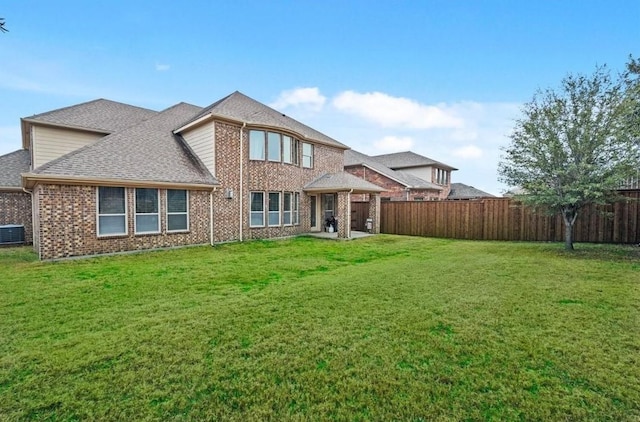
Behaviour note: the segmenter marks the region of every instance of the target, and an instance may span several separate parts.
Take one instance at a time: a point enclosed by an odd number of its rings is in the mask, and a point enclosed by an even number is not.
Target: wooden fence
[[[465,201],[399,202],[393,201],[381,203],[381,233],[464,239],[485,240],[564,241],[564,224],[561,216],[550,216],[522,205],[509,198],[488,198],[479,200]],[[640,191],[624,191],[620,193],[628,199],[606,206],[589,206],[582,209],[574,227],[574,241],[579,242],[610,243],[640,243]]]

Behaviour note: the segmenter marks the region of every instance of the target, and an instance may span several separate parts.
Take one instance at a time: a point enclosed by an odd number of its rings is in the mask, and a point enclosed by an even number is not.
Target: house
[[[405,201],[436,200],[447,199],[451,188],[451,172],[457,169],[448,165],[420,155],[410,151],[383,155],[371,156],[349,149],[345,154],[345,171],[355,176],[385,188],[385,192],[381,194],[381,200],[400,200]],[[367,199],[366,195],[361,195],[353,199],[357,201]]]
[[[0,157],[0,183],[0,224],[24,224],[26,241],[32,242],[41,259],[50,259],[148,249],[292,236],[324,229],[324,221],[333,215],[339,221],[337,237],[350,238],[351,194],[366,194],[370,199],[370,217],[374,222],[373,233],[379,230],[379,205],[382,188],[343,171],[343,156],[347,146],[239,92],[234,93],[204,108],[182,102],[159,112],[103,99],[87,102],[21,119],[22,129],[22,150]]]
[[[452,200],[468,200],[491,197],[496,197],[489,193],[483,191],[472,186],[467,185],[462,183],[451,183],[451,187],[449,195],[447,199]]]

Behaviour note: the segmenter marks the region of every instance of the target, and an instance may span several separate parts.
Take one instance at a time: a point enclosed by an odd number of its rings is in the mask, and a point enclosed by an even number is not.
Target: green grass
[[[26,249],[0,249],[0,420],[471,420],[639,420],[640,412],[640,247],[579,245],[575,254],[564,253],[561,244],[456,241],[381,235],[351,242],[337,242],[306,238],[281,241],[263,241],[42,264]]]

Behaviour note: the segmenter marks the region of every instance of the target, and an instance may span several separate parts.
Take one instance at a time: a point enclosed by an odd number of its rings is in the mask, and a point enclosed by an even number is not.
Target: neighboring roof
[[[30,154],[28,150],[22,149],[0,156],[0,189],[5,188],[12,188],[21,189],[22,186],[21,181],[21,173],[27,173],[30,169]]]
[[[367,155],[354,150],[347,150],[344,154],[344,167],[358,166],[363,165],[409,188],[416,189],[423,189],[442,190],[442,187],[415,176],[406,172],[393,170],[378,161],[375,157],[371,157]]]
[[[186,126],[207,116],[220,117],[257,126],[262,126],[285,129],[300,135],[304,138],[328,145],[344,149],[348,148],[347,146],[330,137],[283,114],[237,91],[203,109],[202,112],[195,116],[181,127],[176,129],[176,132],[180,132]]]
[[[340,173],[324,174],[315,180],[306,185],[302,190],[309,192],[336,191],[347,191],[351,190],[355,193],[378,193],[386,190],[385,189],[364,180],[346,172],[338,172]]]
[[[107,136],[90,145],[86,146],[50,162],[34,170],[35,175],[109,180],[116,179],[134,181],[213,185],[219,183],[205,168],[200,161],[172,131],[201,111],[201,108],[185,103],[179,103],[136,125]]]
[[[447,199],[469,199],[485,197],[494,197],[494,195],[488,193],[465,184],[461,183],[452,183],[450,192]]]
[[[402,152],[372,156],[373,159],[390,168],[395,170],[405,168],[427,166],[436,166],[444,169],[453,170],[458,170],[456,168],[410,151]]]

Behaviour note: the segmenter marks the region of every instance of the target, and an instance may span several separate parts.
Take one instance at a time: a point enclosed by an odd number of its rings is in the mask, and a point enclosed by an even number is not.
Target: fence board
[[[381,229],[382,233],[476,240],[552,241],[564,241],[564,223],[560,215],[551,216],[525,206],[509,198],[485,198],[480,200],[466,201],[440,201],[410,202],[391,201],[381,203]],[[606,243],[640,243],[640,191],[621,191],[626,200],[605,206],[589,205],[581,211],[574,227],[574,241],[579,242]]]

